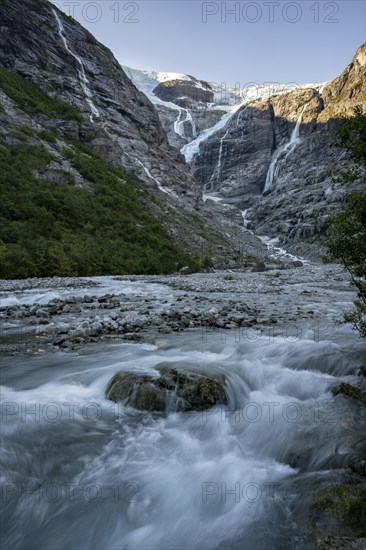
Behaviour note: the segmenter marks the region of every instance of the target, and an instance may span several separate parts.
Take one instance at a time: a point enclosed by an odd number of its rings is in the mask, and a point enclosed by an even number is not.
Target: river
[[[4,358],[1,365],[2,437],[2,548],[27,550],[106,549],[186,550],[197,549],[307,549],[313,547],[311,536],[307,534],[307,514],[317,493],[335,481],[359,443],[364,425],[360,405],[341,396],[334,398],[328,387],[340,381],[355,382],[362,352],[361,340],[346,326],[321,337],[310,329],[298,335],[281,333],[280,329],[259,334],[256,330],[237,331],[191,330],[175,334],[147,333],[143,341],[86,344],[78,349]],[[203,366],[225,374],[229,405],[215,407],[207,411],[162,415],[138,411],[106,400],[104,393],[107,383],[116,372],[127,369],[149,372],[162,360]],[[166,298],[177,292],[169,287],[124,281],[118,287],[129,294],[160,291]],[[33,293],[42,304],[42,290]]]

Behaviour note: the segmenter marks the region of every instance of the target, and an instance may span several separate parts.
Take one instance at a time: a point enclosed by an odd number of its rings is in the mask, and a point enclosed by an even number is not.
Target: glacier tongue
[[[181,152],[185,157],[188,163],[192,162],[193,158],[199,154],[200,144],[218,131],[225,127],[232,117],[243,107],[254,101],[262,99],[266,99],[275,94],[279,95],[287,93],[296,87],[296,85],[263,85],[261,86],[253,86],[242,90],[241,97],[237,96],[239,102],[230,108],[224,115],[218,123],[202,132],[196,139],[183,146]],[[238,113],[237,126],[240,124],[241,112]],[[222,108],[222,106],[217,105],[216,108]]]
[[[195,155],[199,154],[199,149],[202,142],[206,140],[212,135],[218,131],[225,127],[228,122],[234,115],[238,111],[242,104],[234,106],[232,110],[226,113],[219,121],[219,122],[212,127],[207,129],[203,132],[194,140],[187,144],[181,149],[181,153],[185,156],[187,162],[191,162]]]

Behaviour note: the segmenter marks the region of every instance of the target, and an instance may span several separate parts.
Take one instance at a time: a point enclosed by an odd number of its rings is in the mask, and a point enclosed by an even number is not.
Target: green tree
[[[348,194],[344,208],[337,213],[330,216],[330,224],[327,235],[329,251],[333,259],[341,262],[349,273],[357,290],[357,294],[354,304],[354,311],[344,314],[344,321],[352,323],[353,327],[358,330],[361,336],[366,337],[366,184],[365,176],[366,166],[366,114],[359,106],[354,109],[354,115],[350,117],[340,117],[337,121],[335,129],[335,145],[348,150],[352,163],[347,171],[340,172],[339,180],[346,185],[356,179],[361,179],[363,188],[359,191],[353,191]]]

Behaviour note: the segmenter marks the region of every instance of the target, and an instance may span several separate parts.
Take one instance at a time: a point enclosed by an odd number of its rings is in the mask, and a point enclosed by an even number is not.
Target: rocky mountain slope
[[[338,208],[346,193],[344,188],[333,186],[333,178],[336,167],[347,162],[345,154],[333,147],[330,132],[335,117],[341,113],[351,114],[354,106],[359,105],[366,107],[366,43],[358,49],[352,62],[339,77],[320,87],[299,88],[283,95],[275,95],[264,101],[253,102],[241,107],[222,129],[201,144],[199,155],[193,159],[193,170],[196,177],[206,191],[213,191],[226,202],[236,205],[243,210],[254,206],[253,211],[246,213],[257,233],[277,236],[285,243],[289,245],[312,235],[323,228],[329,213]]]
[[[215,120],[212,116],[213,110],[208,103],[204,107],[201,96],[194,107],[193,93],[188,100],[187,79],[190,87],[202,86],[202,82],[183,75],[171,75],[129,70],[128,74],[140,89],[147,93],[156,106],[170,143],[180,149],[192,166],[192,171],[204,194],[246,212],[245,216],[257,234],[277,237],[289,247],[305,251],[298,243],[324,229],[329,212],[336,210],[345,197],[347,190],[333,183],[336,167],[347,165],[347,156],[341,151],[332,147],[330,131],[334,124],[334,118],[342,113],[351,114],[354,105],[366,106],[366,44],[357,51],[351,63],[338,78],[322,85],[308,85],[292,89],[246,90],[241,95],[232,90],[220,106],[218,91],[212,84],[216,111],[220,114]],[[181,123],[183,116],[180,108],[177,120],[176,105],[183,105],[182,100],[190,107],[190,118],[195,124],[196,133],[192,132],[187,122]],[[201,123],[202,115],[206,116],[206,124]],[[148,91],[146,85],[146,77],[150,78]],[[169,98],[169,106],[161,100]],[[184,132],[180,135],[176,131],[182,128]]]
[[[134,86],[109,50],[73,19],[66,16],[46,0],[3,0],[0,6],[1,31],[0,36],[0,65],[3,69],[0,80],[0,145],[4,148],[3,169],[5,187],[10,176],[14,151],[19,152],[21,147],[31,148],[27,160],[33,194],[37,181],[61,185],[71,183],[84,190],[95,192],[95,182],[98,165],[97,156],[110,164],[106,171],[116,177],[113,166],[121,170],[119,178],[122,182],[128,179],[128,173],[138,177],[133,192],[149,218],[155,219],[173,244],[199,262],[234,264],[249,255],[262,256],[266,254],[266,250],[259,240],[243,230],[240,218],[233,215],[230,209],[216,205],[204,205],[201,199],[201,192],[181,154],[170,145],[155,109],[149,99]],[[79,168],[82,155],[89,157],[88,161],[95,166],[94,171]],[[35,150],[45,152],[40,171],[35,163]],[[8,246],[13,230],[1,234],[0,239]],[[21,174],[11,176],[18,185]],[[121,214],[121,219],[130,212],[130,208]],[[32,83],[36,88],[29,89],[28,83]],[[141,220],[135,219],[137,226],[141,225]],[[15,73],[21,80],[12,79]],[[46,192],[54,193],[49,187]]]
[[[83,132],[88,134],[90,146],[127,171],[135,173],[148,183],[155,185],[154,178],[164,180],[164,185],[189,192],[193,185],[180,154],[170,148],[156,112],[150,101],[133,86],[110,51],[100,43],[74,20],[66,16],[44,0],[6,1],[1,4],[1,34],[0,41],[1,65],[17,73],[36,84],[46,93],[61,99],[77,108],[85,117]],[[70,125],[68,132],[71,138],[78,138],[81,130],[75,125]]]

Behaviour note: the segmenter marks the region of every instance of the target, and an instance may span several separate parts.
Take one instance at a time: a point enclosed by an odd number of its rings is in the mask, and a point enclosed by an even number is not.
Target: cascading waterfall
[[[192,136],[195,138],[197,134],[196,131],[196,126],[191,113],[188,109],[184,109],[186,110],[186,122],[188,122],[191,124],[192,132]]]
[[[242,110],[239,111],[236,121],[236,125],[238,128],[240,121],[241,123],[241,119],[242,115],[246,109],[246,105]]]
[[[172,189],[162,186],[161,182],[151,174],[149,170],[141,161],[137,159],[137,163],[141,166],[148,177],[156,183],[160,191],[172,196],[176,196],[176,194]]]
[[[227,130],[224,135],[220,140],[220,145],[219,150],[218,161],[211,177],[210,183],[211,189],[215,179],[216,181],[219,179],[221,171],[221,164],[223,149],[223,143],[227,136],[229,132],[229,130]]]
[[[184,132],[184,124],[182,128],[182,124],[181,119],[182,113],[182,109],[179,109],[179,113],[177,119],[174,123],[174,132],[183,138],[185,137]]]
[[[186,144],[182,147],[181,152],[185,157],[187,163],[191,163],[195,156],[199,155],[201,143],[209,139],[213,135],[217,132],[222,130],[227,125],[230,120],[243,105],[243,103],[234,106],[234,108],[227,112],[225,114],[215,125],[205,130],[189,143]]]
[[[303,114],[306,108],[307,104],[305,104],[299,116],[294,129],[291,135],[289,142],[277,148],[273,155],[266,177],[264,191],[269,190],[272,186],[274,177],[276,173],[277,164],[279,160],[283,153],[286,153],[283,160],[287,158],[294,150],[301,140],[299,136],[300,131],[300,127],[302,120]]]
[[[192,135],[195,139],[196,135],[196,126],[193,119],[192,114],[188,111],[190,110],[183,108],[185,109],[179,109],[179,113],[177,119],[174,123],[174,130],[178,135],[184,139],[186,138],[185,127],[185,125],[188,121],[191,125],[192,133]],[[184,110],[186,114],[185,120],[182,120],[182,111]]]
[[[244,209],[246,210],[240,211],[242,212],[243,222],[243,227],[246,228],[247,228],[248,224],[249,224],[249,220],[246,218],[247,214],[247,213],[249,209]]]
[[[77,70],[80,83],[87,103],[91,111],[90,120],[93,123],[93,116],[100,118],[100,114],[92,99],[92,94],[89,87],[89,82],[86,76],[84,66],[82,61],[71,49],[68,44],[66,36],[65,30],[62,23],[55,10],[52,10],[57,24],[59,36],[60,36],[63,43],[65,49],[77,62],[79,68]]]

